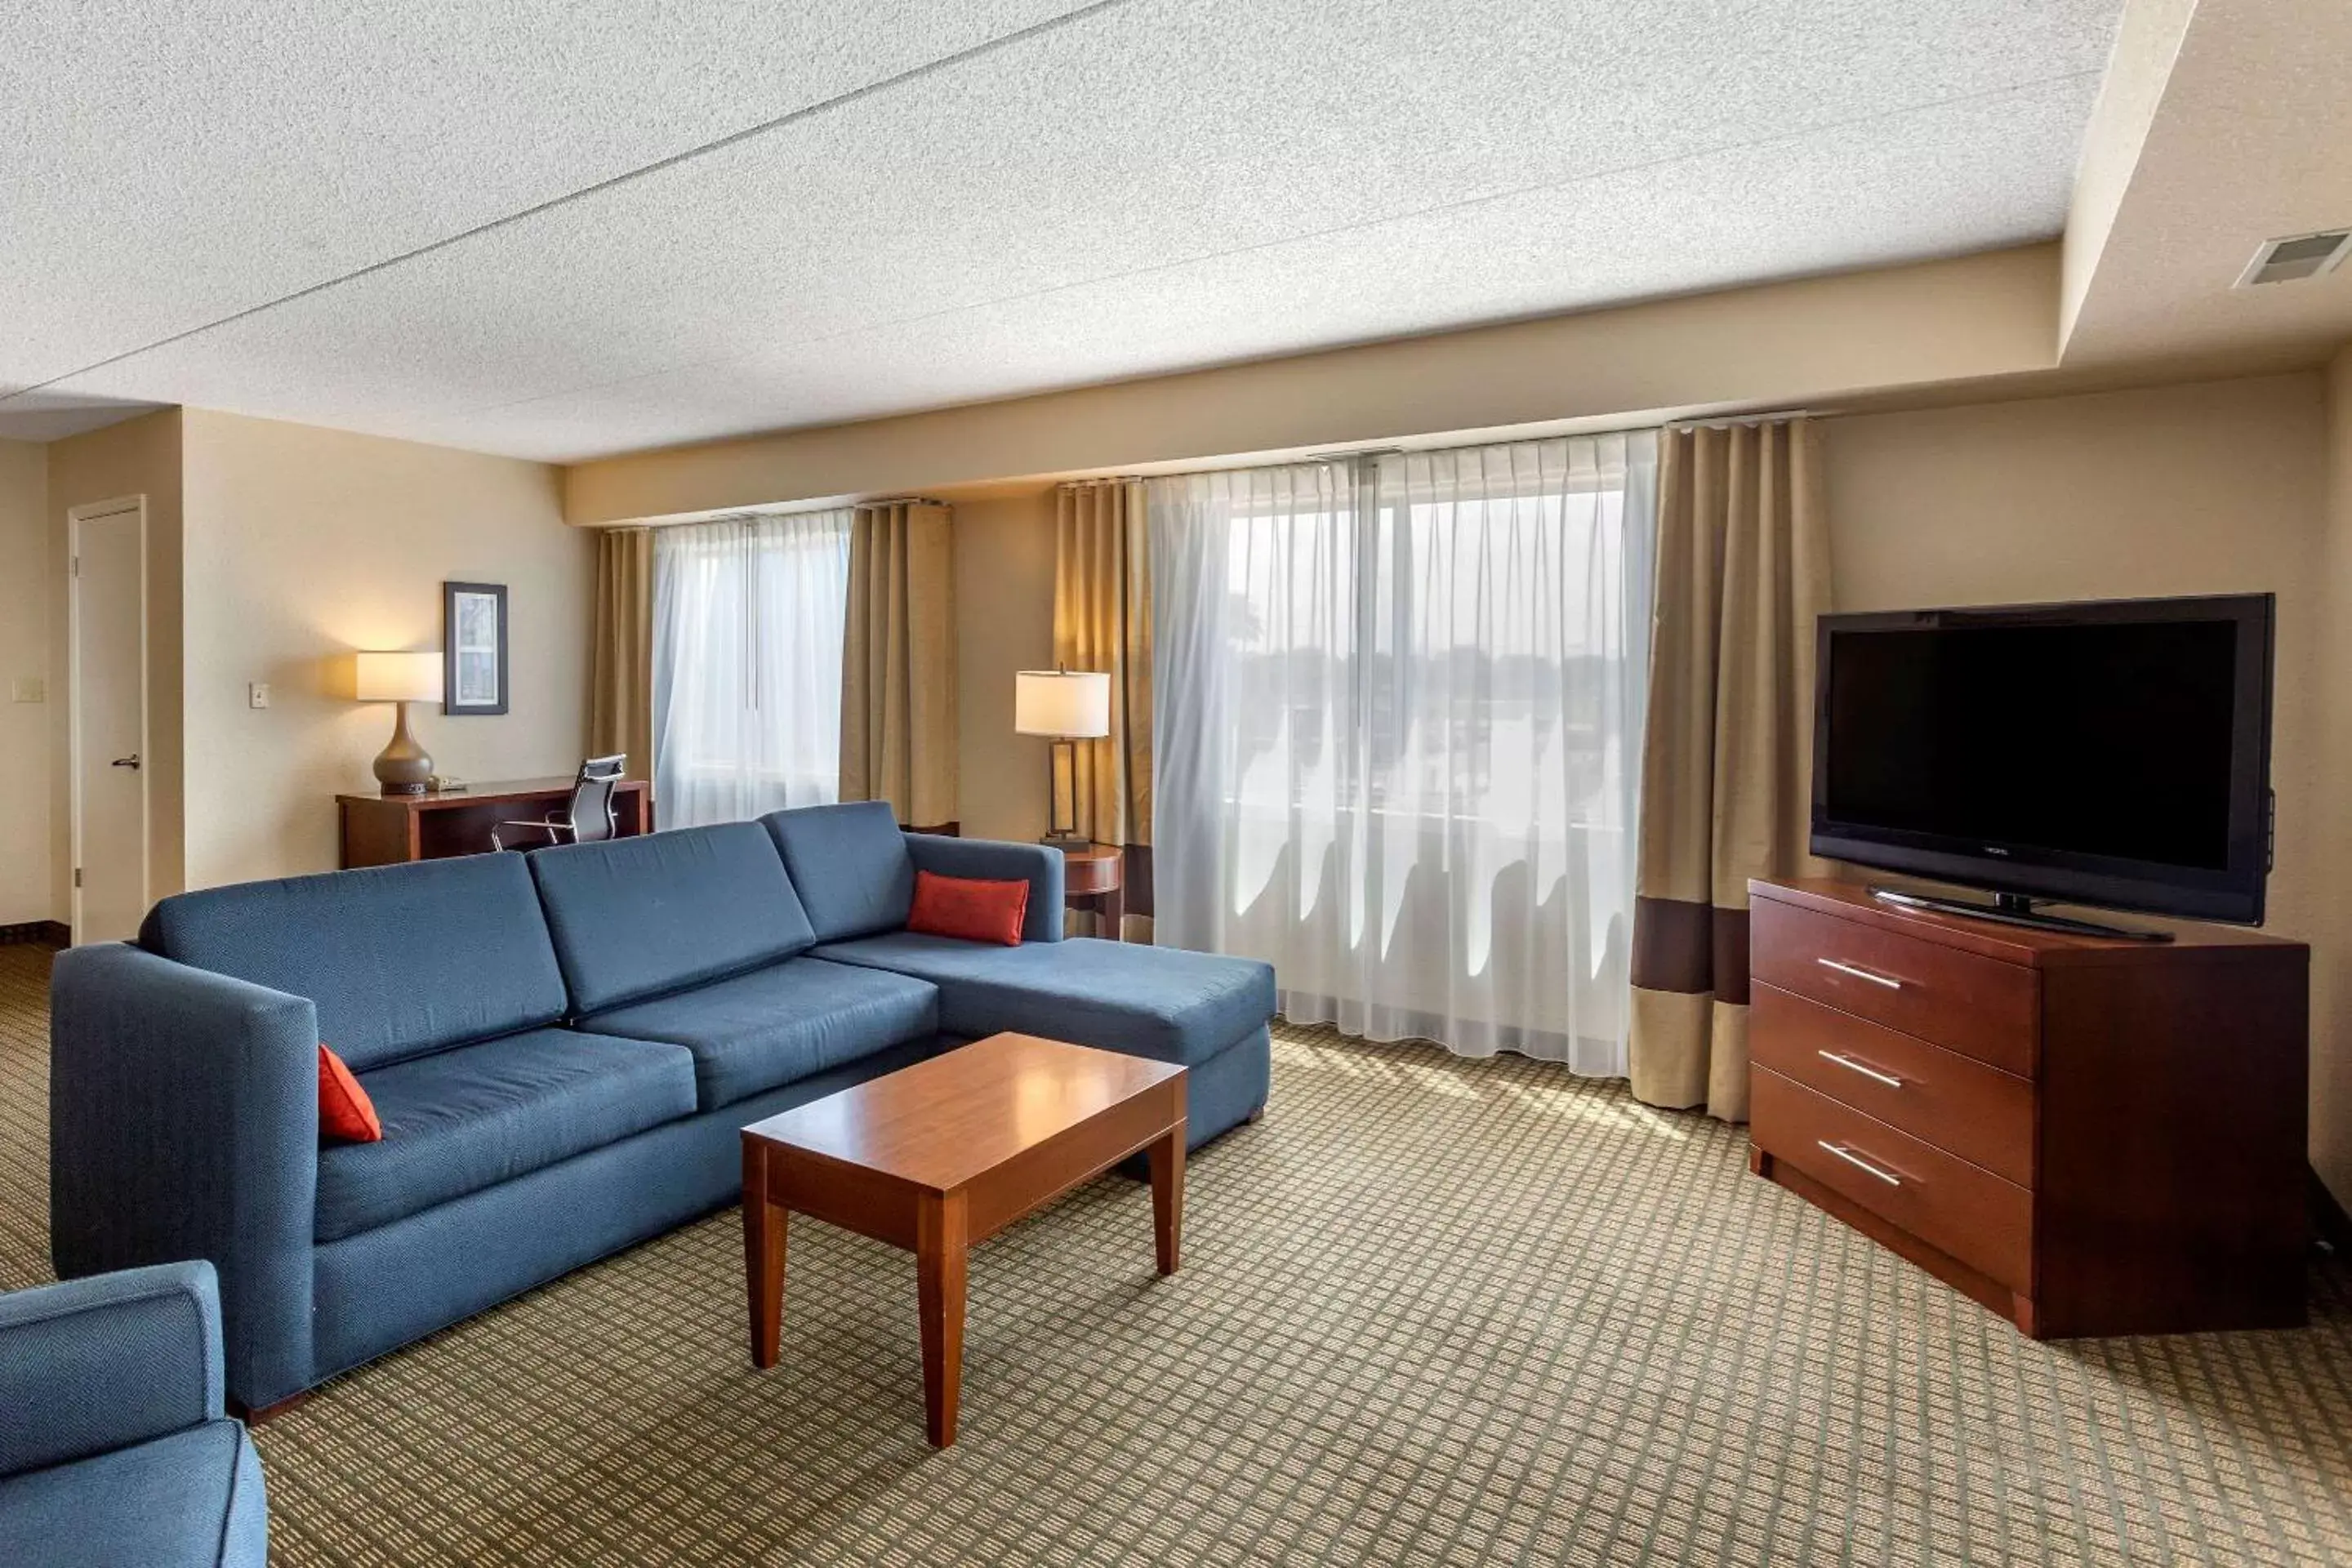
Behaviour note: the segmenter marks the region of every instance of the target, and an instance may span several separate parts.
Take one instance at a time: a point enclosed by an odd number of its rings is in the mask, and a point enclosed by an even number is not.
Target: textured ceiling
[[[405,2],[377,8],[210,0],[171,8],[0,10],[0,434],[48,435],[79,400],[173,401],[554,459],[988,398],[1741,282],[1986,248],[2055,235],[2120,0],[1624,0],[1529,5],[1526,0],[803,0],[798,5]]]

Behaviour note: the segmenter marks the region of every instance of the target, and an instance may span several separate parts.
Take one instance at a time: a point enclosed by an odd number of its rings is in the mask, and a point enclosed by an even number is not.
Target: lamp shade
[[[1110,677],[1100,672],[1018,671],[1016,675],[1015,729],[1018,733],[1062,738],[1097,738],[1109,734]]]
[[[362,701],[440,701],[444,699],[443,657],[438,651],[413,652],[362,652],[357,654],[356,700]]]

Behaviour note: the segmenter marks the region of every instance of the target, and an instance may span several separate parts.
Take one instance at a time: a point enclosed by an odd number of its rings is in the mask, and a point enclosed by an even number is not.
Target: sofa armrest
[[[219,1309],[214,1271],[209,1264],[191,1261],[126,1271],[0,1295],[0,1475],[12,1475],[140,1443],[217,1418],[224,1413],[224,1390]]]
[[[124,944],[99,944],[61,953],[53,970],[51,1026],[51,1232],[53,1260],[61,1279],[195,1258],[217,1268],[227,1392],[250,1408],[276,1403],[312,1381],[312,1246],[318,1157],[318,1032],[310,1001],[188,966]]]
[[[999,880],[1027,880],[1031,887],[1023,932],[1023,942],[1055,942],[1064,937],[1065,868],[1062,852],[1043,845],[908,833],[905,837],[915,868],[937,875]]]

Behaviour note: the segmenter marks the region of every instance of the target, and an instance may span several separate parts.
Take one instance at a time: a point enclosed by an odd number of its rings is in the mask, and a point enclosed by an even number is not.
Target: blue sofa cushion
[[[583,1025],[606,1034],[671,1042],[692,1053],[699,1108],[713,1110],[909,1041],[930,1039],[938,1031],[937,989],[928,983],[892,973],[800,958],[698,989],[594,1016]]]
[[[887,802],[860,802],[774,812],[760,819],[777,845],[820,941],[841,941],[901,928],[913,905],[914,866],[905,837]]]
[[[776,962],[813,946],[816,934],[771,838],[758,825],[745,821],[540,850],[528,857],[576,1014],[584,1015]]]
[[[691,1112],[696,1108],[693,1061],[677,1046],[557,1029],[543,1029],[406,1061],[360,1075],[384,1127],[381,1142],[329,1145],[320,1150],[314,1234],[320,1242],[345,1237],[551,1164]]]
[[[1004,947],[903,931],[818,947],[813,955],[833,963],[868,965],[925,979],[940,988],[940,1026],[944,1033],[978,1037],[1001,1031],[1023,1032],[1192,1066],[1265,1026],[1276,1010],[1274,971],[1264,962],[1090,939]]]
[[[563,981],[523,856],[487,854],[215,888],[166,898],[148,914],[140,944],[165,958],[313,1001],[320,1037],[356,1071],[468,1041],[557,1022],[565,1011]]]
[[[220,1418],[175,1434],[88,1458],[0,1480],[0,1561],[15,1568],[86,1568],[91,1564],[139,1564],[142,1568],[215,1568],[217,1564],[261,1565],[267,1542],[259,1466],[240,1422]]]

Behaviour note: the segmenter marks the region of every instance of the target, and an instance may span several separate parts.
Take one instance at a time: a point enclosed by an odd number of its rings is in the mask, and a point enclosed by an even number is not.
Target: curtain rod
[[[1819,419],[1833,416],[1822,411],[1801,408],[1789,410],[1694,419],[1670,421],[1662,428],[1732,428],[1806,418]]]

